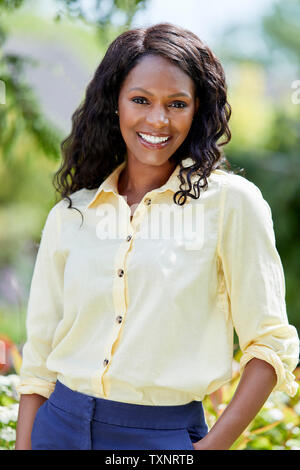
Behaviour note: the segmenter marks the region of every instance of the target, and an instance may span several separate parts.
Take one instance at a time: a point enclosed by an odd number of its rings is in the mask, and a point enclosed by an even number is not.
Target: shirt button
[[[120,323],[122,322],[122,316],[117,316],[116,319],[117,322]]]
[[[125,274],[124,273],[123,269],[119,269],[118,272],[118,276],[121,277]]]
[[[126,239],[128,241],[130,241],[132,237],[131,235],[128,235]]]
[[[151,199],[150,198],[146,198],[144,202],[145,202],[146,205],[150,205],[151,203]]]
[[[104,359],[103,364],[105,367],[109,362],[109,360],[108,359]]]

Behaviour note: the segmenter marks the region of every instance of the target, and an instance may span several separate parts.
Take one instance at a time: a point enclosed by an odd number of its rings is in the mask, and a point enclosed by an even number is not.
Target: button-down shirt
[[[93,396],[124,402],[149,405],[174,405],[202,399],[232,378],[234,327],[237,333],[242,354],[240,365],[242,372],[247,362],[255,357],[270,363],[278,374],[275,390],[281,390],[293,397],[298,387],[293,373],[299,357],[299,341],[296,328],[288,323],[285,300],[285,283],[282,265],[276,248],[271,210],[258,187],[242,176],[215,169],[208,178],[208,186],[198,199],[188,198],[184,205],[174,204],[173,196],[180,186],[179,164],[165,184],[146,193],[135,209],[131,221],[131,210],[126,200],[118,191],[118,176],[125,166],[125,161],[95,190],[81,189],[70,195],[76,209],[68,209],[69,202],[63,199],[52,207],[44,225],[31,283],[26,320],[27,340],[24,346],[19,394],[37,393],[48,398],[53,391],[57,379],[71,389]]]

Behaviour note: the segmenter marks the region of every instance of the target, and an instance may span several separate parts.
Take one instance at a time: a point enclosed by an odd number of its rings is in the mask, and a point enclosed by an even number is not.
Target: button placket
[[[139,206],[136,210],[132,220],[128,225],[128,221],[126,218],[126,224],[123,228],[127,227],[127,237],[125,230],[125,235],[117,251],[114,264],[115,268],[115,272],[113,282],[113,298],[114,312],[115,314],[113,318],[112,327],[104,352],[102,362],[102,369],[100,366],[99,377],[102,387],[103,395],[106,396],[109,389],[107,381],[109,376],[108,372],[112,363],[114,353],[121,336],[120,336],[127,312],[128,297],[127,286],[127,271],[126,262],[128,254],[132,248],[132,243],[140,223],[144,216],[147,216],[148,208],[153,202],[153,198],[147,197]],[[97,383],[98,377],[95,378],[95,383]]]
[[[112,362],[114,351],[117,346],[120,336],[121,329],[123,325],[127,309],[127,292],[125,273],[126,275],[126,259],[129,251],[130,251],[132,244],[127,242],[132,240],[134,234],[128,234],[127,236],[120,245],[115,258],[115,275],[113,283],[113,296],[114,310],[115,314],[110,335],[109,336],[106,348],[104,352],[104,356],[102,364],[102,368],[103,368],[101,376],[102,387],[104,396],[107,388],[106,385],[106,374]]]
[[[153,197],[147,197],[144,199],[142,199],[135,209],[133,217],[131,221],[130,220],[130,225],[136,228],[136,227],[143,218],[144,215],[147,210],[145,206],[150,206],[153,202]]]
[[[111,332],[104,355],[105,359],[103,361],[103,366],[105,367],[111,363],[112,357],[113,355],[112,350],[114,345],[118,339],[123,320],[123,315],[117,315],[113,324]]]

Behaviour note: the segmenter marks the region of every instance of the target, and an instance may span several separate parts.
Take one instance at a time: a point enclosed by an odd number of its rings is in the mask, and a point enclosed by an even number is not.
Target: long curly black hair
[[[218,59],[206,44],[201,41],[198,36],[188,30],[169,23],[162,23],[146,28],[138,28],[127,31],[118,36],[111,44],[87,87],[85,99],[72,116],[72,129],[69,135],[61,144],[63,159],[60,167],[53,177],[53,183],[62,198],[68,198],[69,208],[73,208],[70,194],[83,188],[92,189],[97,188],[114,169],[125,160],[126,146],[120,131],[118,116],[114,113],[117,108],[119,91],[122,83],[129,72],[147,54],[157,54],[169,60],[191,77],[194,82],[201,105],[195,115],[188,136],[169,160],[180,164],[179,178],[181,182],[179,189],[174,195],[174,202],[180,205],[184,204],[187,197],[199,198],[201,189],[207,189],[207,178],[213,170],[219,168],[230,172],[230,165],[221,148],[231,140],[231,134],[228,124],[231,114],[231,108],[227,100],[227,88],[223,67]],[[181,162],[187,157],[191,157],[193,163],[185,168]],[[194,174],[200,177],[192,186],[191,178]],[[187,181],[187,189],[181,189],[186,183],[184,175]]]

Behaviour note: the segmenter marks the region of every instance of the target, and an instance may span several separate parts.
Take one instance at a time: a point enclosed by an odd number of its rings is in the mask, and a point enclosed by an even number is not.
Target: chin
[[[155,166],[160,166],[164,165],[169,162],[169,157],[161,158],[163,157],[152,157],[154,158],[149,158],[144,161],[145,164],[149,164]]]
[[[169,161],[172,155],[173,154],[167,155],[163,155],[158,153],[150,152],[149,152],[142,155],[140,154],[142,153],[137,154],[140,156],[136,157],[135,157],[140,163],[150,165],[159,166],[163,165]]]

